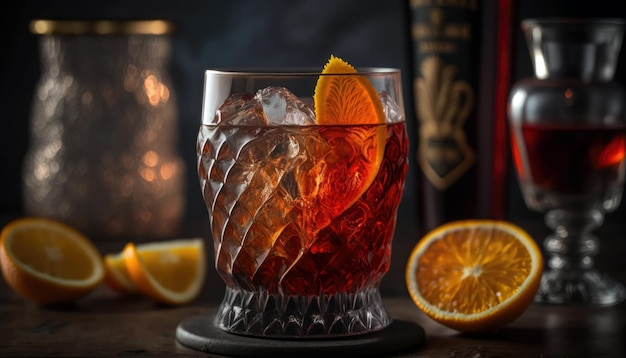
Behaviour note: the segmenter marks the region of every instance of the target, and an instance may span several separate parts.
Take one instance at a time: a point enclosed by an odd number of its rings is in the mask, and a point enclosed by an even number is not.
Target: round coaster
[[[425,333],[422,327],[415,323],[401,320],[393,320],[389,326],[379,331],[357,336],[325,339],[321,338],[303,339],[278,339],[244,336],[225,332],[213,325],[214,314],[192,317],[181,322],[178,326],[176,332],[176,338],[183,345],[202,352],[231,356],[253,357],[264,356],[313,356],[357,354],[361,356],[377,356],[403,352],[421,345],[425,338]]]

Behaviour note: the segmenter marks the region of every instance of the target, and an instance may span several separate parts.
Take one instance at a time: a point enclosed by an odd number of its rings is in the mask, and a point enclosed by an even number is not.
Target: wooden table
[[[176,326],[184,319],[213,312],[223,293],[223,284],[211,269],[200,297],[191,304],[179,307],[168,307],[156,304],[143,297],[122,297],[102,285],[89,295],[66,307],[54,308],[40,308],[16,295],[0,277],[0,357],[33,356],[208,356],[178,344],[175,337]],[[626,357],[626,303],[610,307],[558,306],[533,304],[520,318],[495,333],[486,335],[464,335],[438,324],[421,313],[409,298],[405,288],[399,286],[403,279],[403,266],[413,243],[402,239],[409,228],[399,224],[394,250],[395,261],[382,286],[386,306],[394,319],[410,321],[421,325],[426,333],[426,341],[414,350],[395,355],[399,357],[462,357],[475,358],[500,357]],[[612,236],[601,241],[598,267],[612,274],[614,278],[626,283],[626,238],[622,237],[626,232],[626,225],[619,224],[600,229],[599,234]],[[125,242],[112,240],[98,243],[103,253],[116,251],[122,248]]]

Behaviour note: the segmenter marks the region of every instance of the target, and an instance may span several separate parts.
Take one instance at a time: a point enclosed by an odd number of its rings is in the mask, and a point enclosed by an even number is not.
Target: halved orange
[[[39,305],[50,305],[71,302],[87,294],[103,281],[104,271],[102,258],[98,250],[82,233],[63,223],[48,219],[27,217],[14,220],[4,227],[0,236],[0,265],[5,280],[17,293]]]
[[[189,303],[198,296],[204,283],[206,272],[206,256],[203,238],[192,238],[139,244],[135,245],[132,241],[126,245],[122,252],[129,276],[133,283],[141,293],[159,302],[172,305],[177,305]]]
[[[300,191],[308,206],[321,209],[317,217],[318,227],[324,226],[331,218],[340,214],[355,203],[370,186],[377,174],[383,158],[387,134],[386,119],[380,98],[375,88],[366,76],[360,75],[354,67],[340,58],[331,56],[317,81],[314,96],[316,123],[322,125],[333,125],[320,127],[320,133],[326,144],[315,149],[324,159],[316,162],[312,168],[301,168],[297,176]]]
[[[442,225],[428,233],[420,240],[411,253],[406,269],[406,283],[412,300],[427,316],[444,325],[462,332],[479,332],[495,330],[519,317],[532,303],[540,283],[543,265],[541,252],[533,239],[521,227],[505,221],[487,220],[461,220]]]
[[[104,281],[106,285],[117,292],[125,294],[137,292],[137,288],[132,281],[127,269],[123,253],[119,252],[120,253],[112,253],[104,255],[104,260],[105,272]]]

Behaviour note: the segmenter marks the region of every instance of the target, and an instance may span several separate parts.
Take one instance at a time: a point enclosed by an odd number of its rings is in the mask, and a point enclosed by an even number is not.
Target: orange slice
[[[330,59],[324,67],[316,85],[314,97],[316,120],[317,124],[382,124],[386,121],[382,104],[376,90],[366,76],[345,75],[359,73],[354,67],[342,59],[331,55]],[[383,135],[382,141],[383,145],[386,138]]]
[[[132,281],[128,272],[124,258],[124,256],[121,252],[119,253],[106,254],[104,258],[105,274],[104,281],[107,286],[120,293],[125,294],[137,292],[137,288]]]
[[[299,188],[302,195],[311,207],[326,209],[326,213],[321,212],[319,216],[320,226],[326,225],[329,219],[343,212],[357,201],[370,186],[377,174],[383,158],[387,134],[386,119],[378,93],[367,77],[358,74],[357,70],[345,61],[335,56],[331,56],[318,79],[315,90],[314,99],[317,125],[339,125],[330,127],[320,127],[320,134],[324,137],[327,147],[319,150],[319,154],[325,159],[318,162],[311,168],[303,169],[304,173],[299,176]]]
[[[431,231],[422,238],[412,251],[406,269],[406,281],[409,292],[414,302],[427,316],[444,325],[462,332],[477,332],[494,330],[514,320],[524,312],[532,302],[540,284],[543,264],[541,253],[534,240],[521,228],[508,222],[488,220],[464,220],[445,224]]]
[[[159,302],[172,305],[177,305],[189,303],[199,295],[206,276],[206,256],[203,239],[199,238],[183,239],[140,244],[128,243],[123,250],[122,253],[130,279],[141,293]]]
[[[41,218],[24,218],[14,220],[4,227],[0,236],[0,266],[6,282],[19,294],[41,306],[71,302],[87,294],[100,284],[103,279],[104,273],[102,258],[95,246],[80,232],[64,224],[53,220]]]

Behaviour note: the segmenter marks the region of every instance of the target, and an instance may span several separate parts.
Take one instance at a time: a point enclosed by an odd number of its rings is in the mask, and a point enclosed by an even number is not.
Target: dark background
[[[410,89],[410,42],[408,30],[408,0],[337,0],[197,1],[182,0],[174,1],[77,1],[73,0],[47,1],[36,0],[2,4],[0,9],[2,18],[0,77],[0,106],[2,110],[0,132],[0,215],[19,215],[21,211],[21,164],[28,147],[28,122],[33,90],[39,75],[38,38],[28,32],[28,21],[37,18],[112,18],[159,18],[171,20],[178,24],[178,30],[172,37],[171,71],[179,109],[179,146],[181,154],[187,162],[187,196],[186,217],[192,219],[204,218],[206,214],[201,198],[195,170],[195,139],[200,118],[203,70],[210,67],[261,66],[322,66],[331,54],[343,57],[356,66],[374,66],[397,67],[403,71],[408,123],[412,146],[415,146],[416,125],[413,119]],[[518,21],[527,17],[551,16],[576,17],[602,16],[626,18],[626,13],[619,1],[598,0],[590,1],[526,1],[519,2],[516,8],[514,70],[515,79],[532,75],[530,60]],[[413,156],[399,220],[415,220],[418,197],[416,190],[416,165]],[[509,200],[507,218],[514,220],[542,218],[524,207],[515,177],[511,173],[509,181]],[[616,80],[626,84],[626,57],[622,49]],[[607,215],[607,221],[625,221],[626,211],[623,204],[619,210]]]

